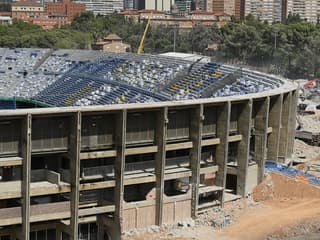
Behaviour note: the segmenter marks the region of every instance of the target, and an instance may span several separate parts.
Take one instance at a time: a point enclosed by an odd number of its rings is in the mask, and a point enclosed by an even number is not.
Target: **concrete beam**
[[[117,156],[115,162],[114,168],[115,174],[115,180],[116,184],[114,194],[115,194],[114,198],[115,204],[114,225],[115,223],[114,230],[117,234],[118,238],[114,240],[120,240],[123,227],[123,213],[124,191],[124,180],[125,162],[126,134],[127,110],[123,110],[118,112],[116,117],[115,142],[115,147],[117,152]]]
[[[250,144],[252,113],[252,101],[251,99],[246,102],[241,104],[241,111],[238,118],[238,131],[242,136],[242,140],[238,143],[237,160],[238,167],[237,182],[237,194],[245,197],[247,193],[247,184],[248,172],[249,158]]]
[[[217,136],[220,140],[220,144],[216,146],[216,153],[215,155],[218,168],[216,179],[216,185],[225,188],[226,186],[227,163],[228,155],[228,139],[230,122],[231,108],[231,104],[228,100],[224,105],[218,107],[217,114]],[[220,200],[222,207],[224,203],[224,190],[221,196]]]
[[[203,110],[204,111],[203,105],[201,104],[194,109],[191,117],[190,128],[190,133],[191,139],[193,143],[193,146],[190,153],[190,164],[192,173],[191,182],[192,189],[191,210],[191,217],[195,218],[197,217],[197,213],[199,197],[200,172],[201,150],[202,132],[204,116]]]
[[[70,209],[71,213],[70,224],[70,235],[71,239],[78,239],[78,226],[79,208],[78,210],[79,202],[80,169],[80,165],[81,135],[81,112],[76,112],[78,113],[73,114],[71,118],[70,141],[69,150],[68,154],[70,163],[70,184],[71,188],[70,199]]]
[[[155,157],[156,163],[156,224],[158,225],[162,225],[163,221],[163,216],[162,218],[163,210],[163,206],[164,184],[164,175],[166,159],[166,142],[167,134],[168,112],[168,108],[166,107],[164,108],[163,108],[158,112],[156,130],[156,143],[158,148],[158,152],[157,152]]]
[[[253,103],[257,105],[257,112],[255,118],[254,137],[253,135],[255,142],[255,156],[254,158],[258,166],[257,180],[257,184],[258,183],[262,182],[264,174],[264,170],[266,158],[267,139],[268,131],[269,112],[270,102],[270,98],[268,97],[263,100],[264,101],[255,102]]]
[[[22,182],[21,186],[22,200],[22,226],[21,237],[25,240],[29,240],[30,236],[29,237],[30,229],[30,193],[31,171],[31,160],[32,142],[31,138],[32,130],[32,118],[31,114],[27,114],[27,115],[22,121],[22,133],[21,152],[23,161],[22,164]]]
[[[290,121],[290,117],[292,109],[291,106],[292,102],[292,98],[291,93],[284,94],[282,111],[281,124],[280,132],[279,149],[278,162],[283,163],[285,162],[287,154],[288,144],[289,129],[291,125]]]
[[[288,143],[286,157],[288,158],[292,158],[293,153],[294,149],[294,143],[296,128],[296,117],[297,111],[298,93],[299,95],[298,90],[291,92],[291,99],[292,97],[290,108],[290,113],[288,129]]]
[[[272,132],[269,135],[267,141],[267,159],[270,160],[274,161],[278,161],[279,150],[280,132],[282,110],[283,94],[281,94],[270,98],[269,118],[268,125],[272,128]]]

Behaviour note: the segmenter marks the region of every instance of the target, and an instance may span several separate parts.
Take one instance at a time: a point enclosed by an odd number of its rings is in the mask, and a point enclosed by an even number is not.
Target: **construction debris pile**
[[[255,188],[252,195],[254,200],[259,202],[260,201],[279,199],[286,198],[292,199],[295,198],[320,198],[320,188],[297,178],[293,178],[283,175],[277,173],[271,172],[266,177],[264,181]]]
[[[296,138],[300,139],[306,142],[311,145],[320,146],[320,103],[319,105],[320,99],[320,79],[315,79],[309,81],[303,85],[300,89],[300,93],[298,101],[298,112],[296,120]]]
[[[307,144],[303,141],[298,139],[295,139],[294,147],[295,151],[294,154],[295,158],[297,158],[301,161],[306,160],[304,161],[311,160],[320,160],[320,147],[315,146],[311,146]]]

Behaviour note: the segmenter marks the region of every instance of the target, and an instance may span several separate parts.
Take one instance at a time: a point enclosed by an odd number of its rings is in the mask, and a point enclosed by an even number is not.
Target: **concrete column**
[[[216,161],[218,168],[218,170],[216,178],[216,185],[224,188],[225,190],[226,184],[227,165],[228,153],[228,141],[230,121],[231,108],[231,104],[232,103],[228,102],[223,105],[218,107],[217,108],[217,138],[220,138],[220,143],[216,148]],[[224,203],[224,190],[221,195],[221,198],[220,200],[222,207]]]
[[[247,193],[247,189],[248,167],[249,160],[250,142],[251,133],[252,105],[252,99],[242,104],[242,110],[238,118],[238,131],[242,136],[242,140],[238,143],[237,158],[237,194],[245,197]]]
[[[258,105],[258,109],[255,118],[254,136],[255,140],[255,160],[258,166],[257,182],[259,183],[262,182],[264,174],[264,170],[266,158],[267,138],[267,134],[268,124],[269,114],[270,98],[268,97],[263,100],[263,101],[253,103]]]
[[[288,144],[286,157],[288,158],[292,158],[294,147],[294,143],[296,128],[296,120],[297,110],[298,94],[298,90],[291,92],[292,96],[291,97],[292,99],[290,107],[291,108],[290,113],[289,123],[288,130]]]
[[[70,224],[70,239],[78,239],[78,216],[79,196],[79,192],[80,170],[80,161],[81,139],[81,112],[76,112],[71,118],[70,141],[69,151],[70,171],[70,184],[71,188],[70,199],[70,209],[71,213]]]
[[[61,230],[57,225],[56,230],[56,238],[54,239],[58,240],[62,240],[62,231]]]
[[[22,200],[22,228],[21,237],[25,240],[29,240],[30,236],[30,198],[30,193],[31,171],[31,161],[32,143],[31,139],[32,129],[32,118],[31,114],[28,114],[25,119],[22,120],[22,140],[21,145],[22,165],[22,182],[21,186]]]
[[[272,133],[269,134],[267,141],[267,159],[270,160],[274,161],[278,161],[279,150],[280,132],[281,120],[282,106],[283,98],[283,94],[282,94],[275,96],[270,99],[269,123],[269,127],[272,127]]]
[[[121,239],[122,228],[123,222],[123,212],[124,190],[124,183],[125,161],[126,135],[126,129],[127,111],[123,110],[118,113],[116,119],[115,142],[117,154],[114,167],[116,184],[115,189],[115,197],[114,195],[115,203],[115,213],[114,215],[115,231],[119,233],[115,235],[120,237],[114,240]]]
[[[281,121],[280,135],[279,148],[278,162],[283,163],[285,162],[287,154],[288,142],[288,138],[289,132],[288,130],[290,125],[291,105],[291,93],[288,93],[284,95],[283,102],[282,114]]]
[[[196,109],[195,108],[191,117],[190,128],[190,134],[193,145],[190,156],[190,163],[192,174],[191,182],[192,188],[191,213],[192,217],[195,218],[197,217],[197,212],[199,196],[200,173],[201,148],[202,135],[203,121],[204,117],[203,112],[203,105],[201,104]]]
[[[157,114],[156,137],[156,144],[158,147],[158,151],[155,156],[156,164],[156,224],[158,225],[162,225],[163,223],[162,217],[163,211],[163,206],[164,184],[164,174],[166,159],[166,152],[165,148],[166,144],[167,129],[168,117],[168,108],[164,106]]]

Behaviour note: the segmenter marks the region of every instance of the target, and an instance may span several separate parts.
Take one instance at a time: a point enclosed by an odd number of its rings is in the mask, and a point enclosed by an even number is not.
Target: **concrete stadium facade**
[[[217,205],[223,206],[229,191],[235,195],[246,196],[253,186],[262,180],[264,172],[264,164],[267,159],[279,162],[284,162],[291,157],[293,150],[298,87],[288,81],[279,88],[261,93],[237,96],[143,104],[130,104],[84,107],[53,108],[6,110],[0,110],[0,239],[121,239],[122,233],[131,229],[180,221],[197,215]]]

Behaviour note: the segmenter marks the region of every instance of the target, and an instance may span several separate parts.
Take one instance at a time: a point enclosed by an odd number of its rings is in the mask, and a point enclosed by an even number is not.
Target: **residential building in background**
[[[235,15],[235,0],[211,0],[212,4],[212,11],[213,13],[217,13],[219,14],[224,13],[231,16]]]
[[[263,21],[266,21],[270,23],[275,22],[280,22],[287,17],[287,1],[285,0],[246,0],[244,6],[245,4],[245,14],[246,16],[250,14],[259,19]]]
[[[48,3],[45,5],[35,2],[31,2],[24,1],[16,2],[12,3],[12,10],[11,14],[13,19],[17,19],[35,24],[40,26],[44,29],[51,29],[55,26],[59,27],[63,25],[71,23],[72,19],[77,15],[85,11],[86,9],[85,4],[74,3],[69,0],[63,0],[60,2]]]
[[[320,1],[318,0],[288,0],[288,13],[297,14],[303,19],[305,19],[308,21],[315,23],[319,21],[320,13]]]
[[[124,9],[124,0],[78,0],[73,2],[80,3],[81,3],[85,4],[86,8],[87,11],[91,11],[96,15],[100,14],[101,15],[106,15],[111,14],[115,12],[119,12]]]
[[[74,16],[78,15],[83,12],[86,11],[86,7],[85,4],[71,2],[70,0],[62,0],[61,2],[47,3],[46,7],[46,11],[47,15],[51,17],[58,17],[65,16],[68,22],[71,23],[72,20]]]
[[[27,21],[30,19],[28,18],[33,18],[40,17],[45,15],[45,10],[43,5],[39,3],[28,1],[19,1],[21,2],[16,2],[12,3],[12,9],[11,7],[12,14],[12,18]]]

